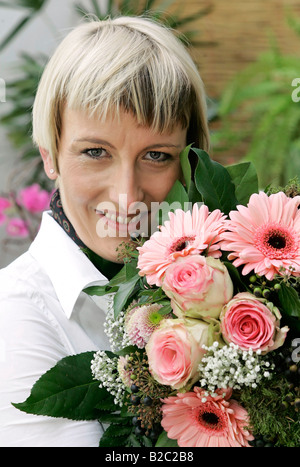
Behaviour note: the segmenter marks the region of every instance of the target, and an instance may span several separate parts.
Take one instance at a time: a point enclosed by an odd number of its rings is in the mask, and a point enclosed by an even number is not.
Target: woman
[[[152,204],[162,202],[176,180],[181,178],[179,154],[189,142],[207,150],[208,136],[203,85],[195,66],[185,49],[169,30],[147,19],[128,17],[120,17],[112,20],[88,22],[74,29],[58,47],[43,73],[33,108],[33,138],[40,151],[47,176],[56,182],[57,190],[52,200],[51,211],[44,213],[40,231],[27,252],[0,273],[0,403],[0,446],[14,447],[97,446],[101,428],[97,422],[80,422],[29,415],[19,411],[10,404],[25,400],[36,380],[65,356],[85,351],[109,348],[103,330],[107,300],[103,298],[96,303],[82,291],[87,286],[104,283],[122,267],[117,248],[123,242],[129,240],[133,230],[149,224]]]

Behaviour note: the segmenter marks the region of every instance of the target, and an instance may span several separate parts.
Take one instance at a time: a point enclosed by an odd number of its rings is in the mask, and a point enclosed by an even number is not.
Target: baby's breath
[[[94,358],[91,363],[91,370],[95,380],[100,381],[99,388],[105,388],[110,394],[114,396],[114,403],[122,407],[126,388],[119,374],[117,366],[118,366],[118,357],[114,357],[112,358],[108,357],[105,351],[99,351],[94,354]]]
[[[125,312],[121,311],[116,319],[114,316],[113,300],[109,305],[104,326],[104,330],[109,340],[111,351],[115,352],[124,348],[131,344],[128,336],[125,330]]]
[[[206,352],[199,366],[200,377],[199,381],[201,386],[207,389],[211,394],[218,388],[230,388],[239,390],[244,386],[256,388],[259,382],[264,378],[270,378],[271,372],[274,368],[266,358],[261,356],[261,351],[243,350],[233,343],[220,348],[217,341],[210,347],[203,346]]]

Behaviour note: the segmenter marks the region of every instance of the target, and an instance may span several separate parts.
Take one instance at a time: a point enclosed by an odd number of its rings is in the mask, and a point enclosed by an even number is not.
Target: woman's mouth
[[[127,236],[134,232],[139,232],[141,228],[141,221],[145,213],[140,213],[136,215],[132,216],[127,216],[123,214],[111,212],[104,210],[103,211],[95,209],[97,215],[103,224],[102,228],[106,228],[107,234],[108,232],[111,237],[113,232],[117,236]]]
[[[99,213],[105,216],[107,219],[120,224],[128,224],[131,220],[133,218],[118,215],[118,217],[115,213],[111,213],[107,212],[102,213],[98,211],[97,213]]]

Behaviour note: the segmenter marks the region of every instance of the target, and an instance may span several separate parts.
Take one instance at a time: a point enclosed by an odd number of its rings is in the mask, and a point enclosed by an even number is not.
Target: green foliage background
[[[253,162],[258,173],[260,186],[264,187],[269,184],[285,185],[290,179],[296,176],[300,177],[300,103],[292,101],[293,81],[300,76],[300,62],[298,56],[286,55],[281,52],[275,37],[270,41],[270,50],[262,54],[249,66],[235,76],[221,94],[217,103],[208,98],[209,120],[218,120],[220,129],[212,134],[212,156],[218,160],[235,158],[240,143],[246,142],[246,153],[241,155],[242,160]],[[39,154],[31,141],[31,110],[37,85],[48,57],[40,55],[36,56],[22,52],[15,67],[18,77],[6,84],[7,92],[7,99],[10,103],[10,110],[5,114],[0,115],[0,125],[5,126],[8,136],[24,164],[35,161],[25,184],[37,182],[44,188],[49,188],[49,181],[44,175]],[[174,0],[108,0],[105,12],[100,4],[100,0],[90,0],[90,8],[85,8],[79,3],[73,3],[79,19],[89,14],[104,18],[108,16],[146,14],[173,28],[187,45],[199,46],[204,45],[218,45],[205,40],[200,40],[201,31],[193,26],[194,21],[204,17],[212,11],[212,7],[203,7],[191,15],[184,15],[184,6]],[[0,43],[0,54],[14,39],[47,5],[52,0],[13,0],[0,2],[0,8],[16,9],[24,12],[24,16]],[[295,40],[299,40],[300,30],[300,21],[289,12],[281,21],[287,21],[295,34]]]

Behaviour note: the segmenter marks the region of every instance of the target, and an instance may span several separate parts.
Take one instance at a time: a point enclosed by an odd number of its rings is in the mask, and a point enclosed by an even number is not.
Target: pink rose
[[[180,389],[188,384],[196,381],[198,376],[198,366],[205,352],[201,345],[207,344],[208,334],[208,324],[199,320],[168,319],[163,321],[159,327],[152,334],[145,348],[148,358],[150,371],[153,377],[161,384],[170,386],[175,389]]]
[[[288,327],[280,328],[280,320],[281,316],[278,309],[274,307],[273,313],[263,302],[263,300],[258,299],[250,293],[245,292],[238,294],[228,303],[224,307],[220,315],[221,327],[221,332],[225,341],[229,343],[231,342],[246,350],[250,349],[255,350],[260,350],[264,353],[274,350],[282,345],[286,337],[288,331]]]
[[[18,197],[18,202],[23,206],[30,212],[35,213],[41,212],[48,208],[50,202],[51,194],[46,191],[47,190],[42,190],[39,184],[34,184],[21,190]]]
[[[206,318],[218,318],[224,304],[228,302],[233,296],[233,285],[226,267],[220,260],[210,257],[206,257],[199,255],[190,255],[185,257],[181,257],[168,267],[163,282],[162,287],[166,294],[171,300],[171,305],[175,314],[179,317]]]

